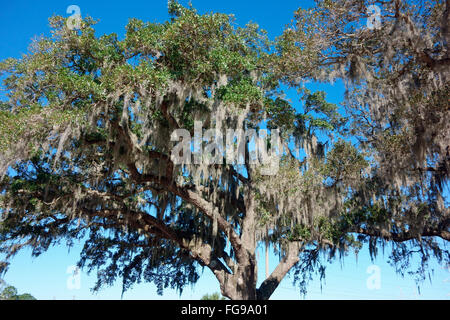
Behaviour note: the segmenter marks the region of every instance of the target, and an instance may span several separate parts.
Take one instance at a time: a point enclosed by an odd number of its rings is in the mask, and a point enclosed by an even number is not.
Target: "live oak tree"
[[[445,196],[448,186],[450,155],[449,88],[449,1],[390,1],[324,0],[307,10],[299,9],[280,37],[272,42],[256,24],[236,28],[231,15],[200,13],[169,0],[170,21],[160,24],[131,19],[122,40],[114,34],[95,37],[92,18],[85,18],[78,29],[71,30],[63,17],[51,17],[52,37],[34,40],[29,53],[20,59],[7,59],[1,63],[6,99],[1,103],[0,120],[1,215],[0,243],[7,260],[24,247],[31,247],[35,257],[63,240],[69,245],[80,240],[85,241],[79,265],[90,271],[98,269],[97,290],[122,277],[124,291],[140,281],[153,282],[161,293],[167,286],[180,290],[198,280],[201,266],[210,269],[220,284],[222,296],[232,299],[268,299],[289,272],[303,293],[312,274],[324,275],[324,261],[358,250],[367,242],[373,257],[379,248],[391,243],[391,261],[400,273],[407,271],[414,255],[419,256],[418,277],[424,277],[432,255],[442,264],[449,264],[450,215]],[[246,150],[243,161],[230,161],[221,148],[214,148],[213,156],[223,156],[223,161],[212,163],[189,146],[181,156],[201,160],[181,163],[174,161],[172,132],[182,130],[195,138],[198,122],[205,129],[259,129],[280,130],[276,170],[267,174],[267,166],[254,160],[261,157],[251,139],[231,139],[230,146]],[[304,85],[306,81],[337,81],[344,81],[347,93],[341,107],[327,102],[324,92],[310,92]],[[278,265],[257,288],[257,247],[265,244],[281,257]],[[301,107],[295,108],[281,90],[286,86],[297,89]],[[275,147],[273,140],[259,139],[259,146]],[[370,5],[377,6],[376,19]]]

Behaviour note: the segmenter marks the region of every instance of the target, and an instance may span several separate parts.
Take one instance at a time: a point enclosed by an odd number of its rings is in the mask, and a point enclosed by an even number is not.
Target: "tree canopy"
[[[225,300],[225,298],[221,297],[221,295],[219,293],[215,292],[216,293],[208,294],[203,295],[201,299],[199,300]]]
[[[323,259],[332,259],[360,249],[365,242],[374,257],[380,247],[390,244],[392,264],[403,274],[415,254],[421,259],[416,274],[424,278],[431,257],[444,264],[449,264],[450,214],[447,200],[450,157],[449,53],[449,1],[318,0],[313,9],[299,9],[280,37],[272,41],[256,23],[238,27],[231,16],[218,13],[199,14],[195,9],[169,0],[170,21],[154,24],[130,18],[123,40],[115,34],[95,36],[95,20],[86,16],[78,29],[68,28],[65,17],[50,17],[52,35],[32,42],[29,53],[18,59],[8,58],[0,64],[6,98],[0,104],[0,250],[7,258],[0,266],[6,270],[10,258],[23,247],[31,247],[35,257],[63,241],[69,245],[84,240],[79,266],[98,273],[97,290],[121,277],[124,291],[142,281],[155,283],[159,293],[169,287],[181,290],[199,279],[201,266],[211,269],[220,284],[222,296],[232,299],[268,299],[288,272],[303,293],[312,274],[324,275]],[[257,246],[269,242],[281,259],[278,266],[257,289]],[[327,101],[326,92],[307,90],[307,81],[345,82],[346,97],[339,106]],[[295,107],[283,92],[287,87],[297,90],[300,107]],[[373,15],[367,7],[377,5],[380,23],[369,28],[367,22]],[[226,151],[218,136],[226,137]],[[229,128],[235,135],[225,134]],[[272,139],[262,133],[269,131]]]
[[[27,293],[22,294],[18,294],[18,293],[17,289],[13,286],[8,285],[7,283],[0,279],[0,300],[37,300],[31,294]]]

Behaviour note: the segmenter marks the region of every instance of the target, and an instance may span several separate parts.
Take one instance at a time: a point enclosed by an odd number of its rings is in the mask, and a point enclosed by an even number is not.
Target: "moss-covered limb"
[[[87,229],[105,237],[101,230],[118,232],[123,227],[128,228],[118,238],[113,237],[108,240],[113,243],[123,237],[127,239],[120,240],[120,245],[123,250],[127,248],[142,248],[147,251],[152,245],[159,246],[157,239],[165,239],[179,243],[180,247],[193,252],[193,258],[208,266],[213,260],[210,256],[206,256],[202,245],[206,245],[209,238],[193,243],[194,247],[190,247],[190,238],[194,233],[201,237],[205,237],[191,224],[185,225],[169,221],[165,223],[154,218],[143,212],[133,212],[131,208],[123,207],[127,203],[131,206],[136,204],[134,200],[136,193],[120,194],[120,189],[113,193],[108,193],[92,190],[81,185],[78,197],[84,201],[76,202],[73,216],[63,211],[72,203],[73,193],[66,196],[61,192],[57,195],[53,189],[60,187],[62,191],[74,182],[64,182],[64,177],[43,171],[36,172],[35,178],[28,177],[25,169],[23,178],[15,177],[11,182],[11,189],[15,195],[13,199],[5,198],[3,204],[8,208],[1,225],[2,243],[2,249],[8,256],[15,254],[17,250],[25,246],[32,246],[34,254],[38,255],[47,249],[51,245],[56,243],[65,238],[69,243],[78,234],[84,234]],[[21,216],[19,207],[30,212],[40,211],[35,215],[28,215],[24,220]],[[141,235],[146,233],[146,237],[139,236],[140,240],[131,242],[129,236],[130,232]],[[96,203],[100,203],[110,209],[98,210]],[[154,239],[155,243],[150,240],[144,240],[149,236]],[[214,270],[220,268],[218,264],[213,266]],[[110,249],[103,247],[106,251]]]
[[[340,215],[334,218],[318,217],[311,225],[303,224],[292,224],[286,219],[284,231],[272,233],[269,239],[275,243],[297,242],[322,244],[329,247],[346,251],[352,248],[358,250],[371,238],[379,238],[385,241],[401,242],[418,241],[427,237],[438,237],[448,241],[450,222],[448,215],[444,215],[438,220],[430,219],[433,208],[423,204],[419,205],[416,210],[410,209],[401,215],[393,213],[379,204],[362,207],[354,207],[355,202],[349,201],[344,205],[347,209]],[[263,216],[262,222],[267,223],[268,219]]]
[[[85,122],[87,110],[83,109],[64,110],[56,109],[51,109],[51,107],[43,107],[35,105],[29,108],[22,108],[14,112],[7,111],[5,112],[0,112],[0,130],[1,134],[0,143],[0,150],[5,153],[13,149],[17,144],[21,144],[24,138],[27,137],[29,150],[33,148],[32,142],[39,144],[49,136],[53,128],[60,127],[75,126]]]

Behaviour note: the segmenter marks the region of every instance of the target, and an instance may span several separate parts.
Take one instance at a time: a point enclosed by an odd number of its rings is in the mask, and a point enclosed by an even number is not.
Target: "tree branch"
[[[420,234],[414,234],[408,231],[406,231],[399,233],[386,232],[378,230],[371,230],[359,227],[354,229],[350,232],[353,232],[365,235],[382,238],[396,242],[403,242],[415,239],[418,239],[418,237],[439,237],[445,240],[450,241],[450,231],[429,228],[425,228]]]
[[[173,184],[167,189],[180,197],[184,200],[193,205],[201,211],[212,220],[217,220],[218,228],[226,234],[229,239],[231,244],[236,252],[239,251],[242,246],[241,240],[230,223],[226,219],[220,215],[217,208],[203,198],[200,194],[195,191],[185,187],[183,188],[178,187]]]

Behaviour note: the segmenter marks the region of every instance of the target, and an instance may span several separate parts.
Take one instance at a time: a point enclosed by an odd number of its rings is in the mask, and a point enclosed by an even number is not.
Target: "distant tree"
[[[7,285],[3,282],[0,286],[1,291],[0,292],[0,300],[37,300],[32,295],[27,293],[19,295],[17,289],[13,286]],[[4,288],[1,287],[3,286]]]
[[[202,296],[201,300],[226,300],[225,298],[220,295],[220,294],[216,292],[217,293],[208,294],[204,294],[206,295]]]
[[[3,290],[0,294],[0,299],[3,300],[16,300],[13,298],[17,296],[17,290],[15,287],[11,286],[7,286],[7,287],[3,289]]]
[[[86,239],[78,266],[99,271],[95,291],[121,277],[124,291],[142,280],[155,283],[160,294],[168,286],[180,290],[199,279],[201,266],[208,268],[219,282],[222,296],[232,299],[269,299],[289,271],[303,294],[311,275],[325,276],[324,263],[367,245],[373,257],[381,247],[391,250],[391,261],[402,274],[410,267],[412,255],[419,255],[417,274],[423,279],[431,256],[441,263],[449,263],[450,211],[444,196],[450,175],[449,40],[449,1],[318,0],[314,8],[296,11],[293,22],[276,41],[269,41],[265,32],[254,24],[237,28],[229,14],[203,14],[169,0],[170,20],[162,24],[130,19],[122,41],[114,34],[96,37],[92,18],[83,19],[80,30],[68,28],[64,17],[51,17],[52,36],[38,39],[21,59],[7,59],[0,64],[6,99],[0,105],[0,206],[0,251],[9,259],[21,249],[30,246],[35,257],[55,244]],[[239,161],[230,160],[211,133],[228,129],[261,132],[263,128],[281,132],[278,142],[263,138],[248,139],[241,134],[228,140],[230,148],[246,151]],[[303,84],[308,81],[332,82],[341,79],[347,86],[342,108],[327,101],[325,93],[308,91]],[[258,281],[257,248],[265,245],[279,256],[279,265],[262,281]],[[278,146],[280,153],[273,159],[277,170],[268,175],[268,168],[257,161],[263,159],[263,149]],[[296,89],[300,103],[297,108],[284,96],[284,85]],[[381,24],[365,25],[371,15],[368,8],[379,5]],[[194,136],[193,144],[185,137],[184,161],[179,163],[179,135]],[[211,149],[210,158],[198,151]],[[217,155],[223,162],[209,163]],[[256,144],[262,150],[250,152]]]
[[[36,300],[36,298],[30,294],[26,293],[25,294],[21,294],[16,296],[16,300]]]

